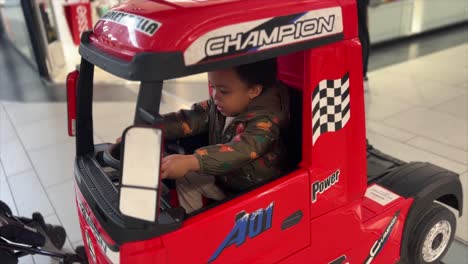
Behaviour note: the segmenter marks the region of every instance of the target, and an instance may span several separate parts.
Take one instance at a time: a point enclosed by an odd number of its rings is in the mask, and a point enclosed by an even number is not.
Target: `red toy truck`
[[[97,22],[93,31],[83,34],[79,51],[82,57],[80,70],[72,73],[67,80],[70,134],[76,134],[76,159],[75,163],[76,199],[80,224],[89,263],[384,263],[438,263],[448,249],[454,237],[456,217],[445,205],[462,212],[462,191],[460,181],[455,173],[428,163],[405,163],[382,153],[366,143],[363,82],[355,0],[244,0],[130,0],[113,8]],[[168,145],[160,128],[159,108],[164,80],[249,63],[270,58],[277,58],[279,80],[288,86],[291,100],[291,127],[282,135],[287,143],[289,172],[279,178],[246,192],[233,195],[222,201],[208,204],[201,210],[189,215],[170,201],[170,186],[159,179],[159,162]],[[124,79],[141,82],[134,121],[124,133],[120,153],[122,161],[109,152],[109,144],[94,145],[92,113],[93,73],[95,66]]]

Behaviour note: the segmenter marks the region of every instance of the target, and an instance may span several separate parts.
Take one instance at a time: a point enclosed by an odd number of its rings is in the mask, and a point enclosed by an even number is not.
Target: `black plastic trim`
[[[302,220],[303,216],[303,212],[300,210],[299,210],[294,213],[286,218],[283,222],[281,226],[281,230],[283,231],[297,224]]]
[[[161,99],[163,86],[163,81],[156,81],[154,82],[141,82],[137,100],[135,115],[134,120],[134,124],[155,124],[158,119]]]
[[[117,250],[120,245],[127,242],[150,239],[175,230],[181,227],[183,216],[175,209],[175,216],[168,211],[161,211],[158,219],[158,223],[133,222],[131,226],[126,225],[118,209],[118,191],[107,177],[95,158],[91,156],[77,157],[75,164],[75,181],[84,199],[87,203],[100,225],[105,231],[114,241],[117,245],[108,245],[112,250]]]
[[[94,65],[83,58],[80,65],[77,91],[76,112],[77,116],[76,123],[76,156],[88,155],[92,155],[94,152],[93,123],[92,113],[93,91]]]
[[[136,54],[131,61],[126,61],[107,54],[90,43],[89,36],[93,33],[90,30],[82,35],[79,51],[82,57],[104,70],[117,76],[128,80],[143,81],[156,81],[170,79],[218,69],[232,67],[238,65],[249,63],[312,48],[342,40],[345,37],[343,33],[333,35],[313,40],[301,42],[293,45],[288,45],[257,52],[250,54],[245,54],[224,59],[219,59],[215,61],[197,64],[192,66],[186,66],[183,57],[183,53],[179,51],[158,53],[154,52],[145,52]]]
[[[429,163],[413,162],[394,170],[376,182],[378,184],[406,198],[413,198],[414,201],[410,209],[405,223],[401,247],[401,260],[404,264],[408,261],[409,247],[409,241],[412,234],[419,221],[426,212],[426,210],[435,201],[443,197],[454,196],[457,204],[446,204],[458,210],[460,216],[462,215],[463,201],[463,196],[461,183],[458,174]]]
[[[398,168],[406,164],[406,163],[382,152],[375,148],[367,142],[367,180],[369,185],[375,182],[384,177],[393,170]]]

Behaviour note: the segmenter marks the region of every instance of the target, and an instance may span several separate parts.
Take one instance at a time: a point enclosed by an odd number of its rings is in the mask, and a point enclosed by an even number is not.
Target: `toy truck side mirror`
[[[157,128],[132,126],[125,130],[122,141],[122,174],[120,187],[119,208],[120,212],[127,218],[155,222],[157,218],[159,203],[159,197],[158,193],[160,181],[160,173],[162,146],[162,130]]]

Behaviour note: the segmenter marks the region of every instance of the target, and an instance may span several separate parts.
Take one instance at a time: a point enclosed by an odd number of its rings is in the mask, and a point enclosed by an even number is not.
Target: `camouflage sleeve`
[[[171,140],[185,137],[199,134],[207,131],[208,127],[210,100],[209,100],[194,104],[190,110],[180,110],[180,111],[163,115],[164,124],[165,132],[165,139]]]
[[[279,126],[267,117],[262,117],[248,122],[243,132],[235,136],[229,143],[223,144],[212,145],[201,148],[196,151],[194,155],[198,158],[200,165],[200,172],[217,176],[240,168],[261,157],[271,149],[273,143],[279,138],[280,130]]]

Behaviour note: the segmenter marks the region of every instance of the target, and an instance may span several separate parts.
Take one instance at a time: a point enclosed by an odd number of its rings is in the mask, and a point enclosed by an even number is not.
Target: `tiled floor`
[[[407,39],[402,41],[400,40],[378,44],[371,47],[371,57],[369,63],[369,70],[375,70],[405,61],[410,60],[433,53],[437,51],[461,45],[468,42],[468,23],[465,23],[447,28],[442,28],[432,32]]]
[[[373,145],[385,152],[406,161],[419,160],[428,161],[461,174],[465,194],[468,198],[468,43],[457,46],[404,62],[375,70],[369,73],[371,91],[366,94],[366,104],[368,137]],[[67,249],[81,244],[81,240],[74,203],[73,178],[74,139],[66,135],[66,113],[65,103],[60,99],[62,92],[58,86],[52,88],[56,97],[43,95],[41,100],[31,99],[28,94],[18,98],[6,93],[2,95],[0,103],[0,199],[10,205],[16,213],[26,216],[37,210],[44,214],[48,221],[63,225],[68,232]],[[127,83],[118,83],[118,91],[112,91],[112,82],[101,83],[96,92],[95,115],[95,138],[97,142],[113,141],[132,120],[134,107],[135,89]],[[163,112],[173,111],[196,100],[207,97],[206,83],[200,81],[204,76],[195,76],[180,82],[171,83],[161,107]],[[447,264],[464,264],[468,258],[468,248],[457,241],[452,247],[445,260]],[[465,199],[464,217],[458,222],[457,237],[461,240],[468,242],[468,199]],[[36,257],[23,259],[21,263],[51,263],[50,258]],[[184,86],[197,86],[197,92],[188,94]],[[0,84],[3,87],[11,84],[2,77]],[[116,100],[106,101],[106,96],[112,95]],[[40,85],[34,81],[26,82],[31,85]],[[108,80],[104,75],[97,80]],[[115,96],[120,91],[123,95]]]

